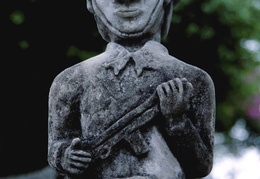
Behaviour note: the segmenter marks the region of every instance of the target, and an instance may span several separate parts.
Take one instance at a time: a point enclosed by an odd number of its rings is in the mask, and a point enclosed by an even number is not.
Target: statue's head
[[[165,38],[168,32],[170,26],[170,22],[172,14],[172,10],[174,2],[174,0],[87,0],[87,7],[90,12],[94,14],[96,19],[99,31],[102,36],[106,41],[110,41],[114,38],[128,39],[129,38],[142,38],[142,36],[159,36],[159,40]]]

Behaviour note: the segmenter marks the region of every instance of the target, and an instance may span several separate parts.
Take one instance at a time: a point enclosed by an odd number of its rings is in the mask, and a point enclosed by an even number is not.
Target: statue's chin
[[[123,39],[132,38],[139,38],[148,34],[151,36],[152,35],[157,34],[161,27],[161,22],[163,21],[164,13],[162,10],[163,8],[163,0],[161,0],[160,5],[156,6],[154,10],[150,16],[138,16],[134,18],[134,20],[127,19],[125,18],[114,16],[117,21],[115,20],[108,19],[105,15],[100,12],[98,8],[95,8],[95,12],[96,12],[95,16],[99,30],[103,38],[107,41],[111,41],[114,37],[118,37]]]
[[[141,31],[121,31],[117,30],[119,31],[115,34],[118,36],[122,38],[137,38],[143,36],[145,33],[144,29]]]

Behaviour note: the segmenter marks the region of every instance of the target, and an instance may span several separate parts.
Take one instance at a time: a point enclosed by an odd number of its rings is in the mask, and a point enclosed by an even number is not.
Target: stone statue
[[[209,75],[200,69],[185,63],[169,55],[167,49],[159,43],[167,34],[169,29],[173,6],[177,3],[172,0],[87,0],[87,8],[95,17],[99,31],[103,38],[109,42],[105,51],[101,54],[71,67],[65,70],[56,77],[51,87],[49,97],[49,123],[48,160],[50,165],[60,174],[68,178],[78,179],[82,178],[127,179],[185,179],[205,176],[211,171],[213,156],[213,141],[215,114],[215,96],[213,83]]]

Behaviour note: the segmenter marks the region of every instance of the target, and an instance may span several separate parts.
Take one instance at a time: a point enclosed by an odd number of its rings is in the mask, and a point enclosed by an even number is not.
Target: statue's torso
[[[156,87],[162,83],[168,81],[176,75],[173,70],[171,75],[164,74],[163,69],[143,70],[142,75],[137,76],[133,62],[129,62],[123,71],[119,75],[115,75],[112,69],[106,69],[101,65],[86,76],[89,76],[84,82],[85,86],[84,93],[81,98],[80,109],[81,116],[80,121],[81,122],[82,134],[84,138],[94,138],[102,133],[124,115],[140,105],[152,95],[156,91]],[[113,148],[114,150],[109,158],[99,163],[95,170],[97,171],[98,178],[127,178],[131,177],[136,178],[167,178],[182,179],[183,177],[183,172],[177,160],[172,153],[160,131],[156,125],[148,125],[141,128],[141,132],[149,148],[148,154],[137,156],[126,141],[123,140]],[[160,120],[165,120],[158,117],[153,121]],[[162,121],[158,123],[164,123]]]
[[[108,45],[108,51],[65,70],[55,78],[50,92],[49,113],[49,162],[58,172],[67,175],[70,179],[70,173],[61,166],[63,154],[74,138],[80,138],[84,141],[92,141],[101,136],[113,126],[119,124],[118,120],[124,119],[125,115],[138,120],[142,124],[125,135],[117,136],[118,140],[113,147],[109,156],[104,159],[95,159],[97,155],[93,157],[93,161],[84,171],[84,175],[75,178],[123,178],[128,179],[151,178],[181,179],[185,178],[184,171],[186,176],[203,176],[210,170],[212,158],[214,107],[214,86],[209,76],[201,70],[178,60],[168,54],[164,47],[155,42],[147,42],[143,48],[136,52],[127,52],[124,48],[114,44]],[[146,116],[140,113],[140,117],[134,116],[130,113],[141,106],[155,93],[157,87],[166,84],[170,81],[177,78],[190,83],[193,87],[192,93],[187,106],[189,110],[184,113],[180,122],[171,127],[158,109],[157,115],[151,117],[151,121],[143,123],[149,114]],[[111,129],[112,136],[105,137],[105,143],[115,136],[120,130]],[[92,149],[99,148],[95,146],[89,149],[84,142],[86,152],[94,153]],[[201,163],[207,156],[208,163]],[[128,127],[131,121],[125,121]],[[91,147],[96,142],[90,142]],[[195,164],[189,164],[190,159]],[[157,106],[159,101],[157,98]]]

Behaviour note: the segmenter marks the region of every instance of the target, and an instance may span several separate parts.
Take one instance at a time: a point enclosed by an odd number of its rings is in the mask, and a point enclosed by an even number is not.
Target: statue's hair
[[[161,35],[162,39],[165,39],[167,35],[170,28],[171,21],[172,15],[173,6],[177,4],[180,0],[163,0],[165,1],[164,8],[165,12],[164,19],[161,29]],[[98,17],[97,19],[95,12],[93,8],[92,3],[93,0],[86,0],[87,9],[93,14],[94,14],[96,21],[100,21],[96,23],[98,23],[98,24],[98,28],[102,28],[103,30],[108,30],[107,28],[103,28],[104,24],[99,24],[100,23],[102,23]],[[109,37],[108,32],[105,32],[101,30],[100,32],[102,36],[106,41],[110,41]]]

